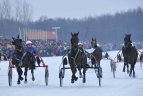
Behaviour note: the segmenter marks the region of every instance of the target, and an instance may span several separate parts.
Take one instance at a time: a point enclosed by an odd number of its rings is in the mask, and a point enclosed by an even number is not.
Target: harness
[[[23,55],[22,48],[18,50],[18,49],[15,50],[13,54],[15,60],[19,62],[18,65],[20,65],[21,67],[22,63]],[[20,52],[21,52],[21,53],[20,54]]]
[[[87,51],[84,51],[88,54],[89,54],[88,58],[93,58],[94,59],[96,63],[98,63],[97,59],[96,58],[93,54],[93,52],[98,48],[93,48]],[[97,64],[97,65],[98,65],[99,64]]]
[[[75,64],[77,65],[76,61],[75,63],[75,59],[76,59],[79,52],[79,49],[78,49],[75,56],[70,58],[73,59]],[[70,52],[71,54],[71,51]]]
[[[73,59],[75,65],[77,66],[76,59],[80,51],[81,52],[82,52],[81,48],[80,50],[78,46],[77,51],[74,57],[72,56],[69,58]],[[71,55],[71,50],[69,52]],[[84,50],[84,52],[85,52],[85,51]]]

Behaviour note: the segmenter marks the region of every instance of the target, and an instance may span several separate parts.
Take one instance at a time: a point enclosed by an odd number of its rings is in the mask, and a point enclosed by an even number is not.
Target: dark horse
[[[12,37],[13,41],[12,42],[13,45],[15,45],[15,48],[12,59],[12,64],[15,65],[15,66],[17,70],[18,75],[18,79],[17,84],[20,84],[20,81],[24,80],[23,79],[22,75],[23,73],[22,69],[21,68],[22,62],[21,61],[22,55],[23,57],[24,50],[22,42],[22,39],[19,38],[19,36],[16,38]]]
[[[31,52],[27,50],[24,54],[22,60],[22,65],[25,69],[24,75],[25,77],[25,83],[27,83],[27,74],[29,68],[31,70],[32,78],[33,82],[35,80],[34,73],[35,65],[35,61],[36,61],[35,57]]]
[[[140,60],[142,63],[143,59],[143,52],[141,52],[140,56]]]
[[[78,77],[75,76],[77,75],[75,75],[78,68],[79,72],[80,77],[83,77],[83,81],[84,84],[86,81],[86,76],[85,78],[86,72],[86,70],[87,58],[83,49],[84,48],[79,47],[78,44],[79,41],[78,36],[79,32],[73,34],[71,31],[71,37],[72,35],[71,42],[71,49],[68,54],[68,58],[70,66],[72,72],[71,83],[74,83],[74,81],[77,81]],[[81,70],[83,67],[83,76],[82,75]]]
[[[139,59],[140,57],[140,64],[142,70],[143,57],[143,52],[141,52]]]
[[[99,65],[100,67],[100,62],[102,58],[102,50],[97,44],[97,42],[95,38],[93,39],[92,37],[91,46],[95,49],[92,53],[92,58],[91,59],[92,63],[95,67]]]
[[[133,46],[132,45],[132,41],[130,40],[131,36],[131,34],[126,34],[126,35],[124,39],[124,45],[126,45],[122,47],[122,51],[124,59],[124,63],[123,72],[125,72],[125,66],[127,66],[127,73],[128,71],[130,78],[132,75],[132,71],[133,73],[133,77],[135,77],[135,70],[134,72],[135,65],[137,61],[138,55],[137,49]],[[130,70],[129,72],[129,68],[128,64],[132,65],[130,66]]]
[[[35,80],[34,76],[34,72],[33,71],[35,68],[35,62],[33,58],[34,58],[33,55],[32,53],[31,55],[31,53],[27,51],[25,53],[22,42],[22,39],[19,38],[19,36],[16,38],[12,37],[12,40],[13,38],[12,44],[15,45],[15,48],[12,59],[12,64],[15,65],[15,66],[17,70],[18,75],[18,79],[17,84],[20,84],[23,79],[22,74],[23,74],[22,67],[25,67],[25,73],[24,71],[25,78],[25,82],[27,82],[27,69],[30,68],[31,70],[32,76],[32,80]]]

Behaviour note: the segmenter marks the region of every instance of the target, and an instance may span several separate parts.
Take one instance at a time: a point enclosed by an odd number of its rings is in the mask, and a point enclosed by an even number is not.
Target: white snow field
[[[128,74],[123,72],[122,73],[123,63],[124,62],[118,63],[117,62],[116,78],[113,78],[113,75],[110,68],[110,61],[106,59],[101,60],[101,64],[103,72],[103,76],[102,80],[101,87],[99,87],[97,78],[94,70],[88,69],[86,75],[86,83],[82,84],[82,79],[80,78],[73,84],[71,84],[71,72],[68,68],[65,72],[65,76],[63,80],[63,87],[60,87],[59,76],[59,65],[61,64],[62,60],[62,56],[55,56],[53,57],[45,57],[43,58],[46,64],[48,64],[49,68],[49,79],[48,86],[45,85],[45,76],[44,78],[45,73],[45,69],[43,68],[36,68],[35,73],[35,79],[34,83],[31,79],[31,74],[29,70],[28,73],[28,83],[26,84],[25,85],[23,80],[20,85],[17,85],[17,73],[15,67],[13,70],[13,74],[12,85],[13,86],[9,87],[8,82],[8,75],[7,77],[8,71],[8,61],[1,61],[0,64],[0,96],[143,96],[143,70],[140,66],[140,62],[137,62],[135,68],[136,74],[136,78],[130,78]],[[118,51],[110,51],[112,52],[108,52],[110,56],[114,59]],[[78,71],[76,75],[78,76]]]

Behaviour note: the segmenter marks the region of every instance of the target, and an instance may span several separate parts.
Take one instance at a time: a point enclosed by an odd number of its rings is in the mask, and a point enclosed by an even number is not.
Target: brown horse
[[[135,65],[137,61],[138,55],[137,49],[133,46],[132,47],[132,43],[130,39],[131,35],[132,34],[126,34],[125,39],[124,37],[124,42],[125,46],[122,47],[122,51],[124,59],[124,63],[123,72],[125,72],[125,66],[127,66],[127,73],[128,71],[130,78],[132,75],[132,71],[133,73],[133,77],[135,77],[135,70],[134,72]],[[130,64],[131,65],[130,70],[129,72],[129,68],[128,64]]]
[[[78,42],[79,42],[78,36],[79,32],[73,34],[71,31],[71,37],[72,35],[71,42],[71,49],[68,54],[68,58],[70,67],[72,72],[71,83],[74,83],[74,81],[77,81],[78,77],[76,77],[76,74],[75,76],[77,69],[78,69],[80,77],[83,77],[83,81],[84,84],[86,81],[86,76],[85,78],[86,72],[86,70],[87,58],[84,52],[81,47],[78,46]],[[81,69],[83,68],[83,76],[82,75]]]
[[[95,49],[92,53],[92,58],[91,56],[92,65],[94,65],[96,67],[100,66],[100,62],[102,58],[102,50],[98,45],[97,47],[97,42],[95,38],[93,39],[92,37],[91,46]]]
[[[141,52],[140,57],[140,61],[143,61],[143,52]]]
[[[26,51],[23,56],[22,61],[22,67],[26,68],[25,69],[24,74],[25,78],[24,82],[27,83],[27,74],[29,68],[31,70],[32,80],[33,82],[35,80],[34,71],[36,65],[35,64],[36,60],[35,57],[31,52],[27,51]]]
[[[143,57],[143,52],[141,52],[140,57],[140,64],[142,70]]]

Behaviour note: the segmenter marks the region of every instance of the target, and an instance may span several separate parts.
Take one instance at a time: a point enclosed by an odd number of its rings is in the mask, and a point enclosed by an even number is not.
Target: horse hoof
[[[32,81],[35,81],[35,79],[36,78],[32,77]]]
[[[127,73],[130,73],[130,71],[127,71]]]
[[[98,76],[97,74],[97,78],[100,78],[99,74]]]
[[[25,79],[24,83],[27,84],[27,79]]]
[[[82,74],[81,76],[80,74],[80,78],[83,78]]]
[[[18,78],[22,81],[23,79],[23,77]]]
[[[27,81],[24,81],[25,84],[27,84]]]
[[[101,77],[99,78],[102,78],[102,74],[98,75]]]
[[[136,77],[134,73],[133,76],[134,79]]]
[[[83,79],[83,83],[87,82],[85,81],[87,80]]]
[[[17,84],[20,84],[21,83],[19,79],[17,82]]]
[[[72,78],[71,83],[74,83],[74,80]]]
[[[77,81],[78,79],[78,77],[75,77],[74,80]]]
[[[101,74],[97,74],[97,78],[102,78],[102,75]]]

